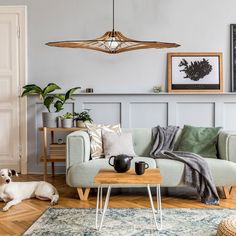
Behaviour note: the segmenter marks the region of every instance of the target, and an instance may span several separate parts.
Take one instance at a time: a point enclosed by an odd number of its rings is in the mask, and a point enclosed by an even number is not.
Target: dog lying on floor
[[[31,198],[36,198],[42,200],[51,200],[51,205],[56,205],[59,199],[59,195],[58,192],[54,186],[47,182],[43,181],[21,182],[12,182],[11,177],[15,175],[16,176],[18,176],[16,171],[15,170],[5,169],[1,169],[0,172],[0,199],[8,203],[3,207],[3,211],[8,211],[9,208],[19,203],[23,200]]]

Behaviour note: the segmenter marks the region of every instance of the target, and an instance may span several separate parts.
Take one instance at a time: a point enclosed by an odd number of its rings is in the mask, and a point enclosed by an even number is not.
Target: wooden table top
[[[130,169],[128,172],[122,173],[117,173],[115,170],[101,169],[95,177],[94,179],[94,183],[97,184],[161,184],[162,180],[162,177],[158,168],[154,168],[156,169],[147,169],[143,175],[138,175],[136,174],[134,169]]]

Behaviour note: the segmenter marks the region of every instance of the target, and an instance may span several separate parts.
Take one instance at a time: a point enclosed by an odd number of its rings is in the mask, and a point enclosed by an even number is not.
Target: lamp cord
[[[114,5],[114,0],[113,1],[113,33],[114,31],[114,23],[115,19],[114,14],[115,14]]]

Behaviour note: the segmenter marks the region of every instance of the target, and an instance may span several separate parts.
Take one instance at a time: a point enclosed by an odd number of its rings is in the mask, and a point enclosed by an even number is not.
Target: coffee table
[[[162,230],[162,217],[161,196],[160,185],[162,181],[162,177],[158,168],[153,169],[147,169],[143,175],[136,175],[135,171],[132,169],[127,172],[123,173],[118,173],[114,170],[102,169],[97,174],[94,179],[94,183],[98,185],[97,197],[96,210],[96,229],[101,230],[102,228],[105,215],[108,205],[112,186],[121,184],[124,185],[128,184],[137,185],[146,185],[150,201],[152,211],[155,223],[157,230]],[[156,186],[157,202],[157,212],[154,206],[150,185]],[[104,205],[104,207],[102,210],[102,190],[105,186],[108,188]],[[98,222],[99,208],[102,215],[99,228],[98,226]],[[159,214],[160,224],[158,225],[156,214]]]

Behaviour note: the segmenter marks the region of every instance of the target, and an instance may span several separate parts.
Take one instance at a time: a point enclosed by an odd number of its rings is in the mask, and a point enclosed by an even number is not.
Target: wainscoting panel
[[[186,124],[190,125],[210,127],[220,126],[228,130],[236,131],[236,94],[232,93],[218,94],[153,94],[151,93],[147,94],[80,94],[75,96],[75,100],[65,106],[65,110],[61,114],[70,111],[82,112],[85,109],[91,109],[90,113],[95,123],[112,124],[121,123],[122,128],[150,128],[159,125],[163,126],[172,125],[177,125],[181,127]],[[42,126],[41,114],[43,110],[41,102],[35,97],[29,97],[28,102],[28,165],[30,173],[43,173],[43,163],[39,162],[39,157],[42,150],[42,137],[38,132],[38,128]],[[65,163],[56,164],[56,173],[65,173]],[[56,139],[61,138],[65,140],[65,134],[59,134]]]
[[[145,102],[147,103],[130,103],[130,127],[133,128],[147,128],[154,127],[158,125],[166,127],[168,123],[168,103],[151,103]]]
[[[234,103],[225,103],[224,106],[224,123],[223,127],[227,130],[236,130],[236,102]]]
[[[214,120],[215,114],[215,107],[214,103],[193,103],[189,102],[191,103],[177,103],[177,124],[181,127],[185,125],[201,126],[205,126],[214,127],[215,123],[215,118]]]
[[[83,105],[83,110],[85,109],[89,109],[94,122],[96,123],[109,124],[117,124],[121,123],[121,103],[103,102],[84,102]]]

